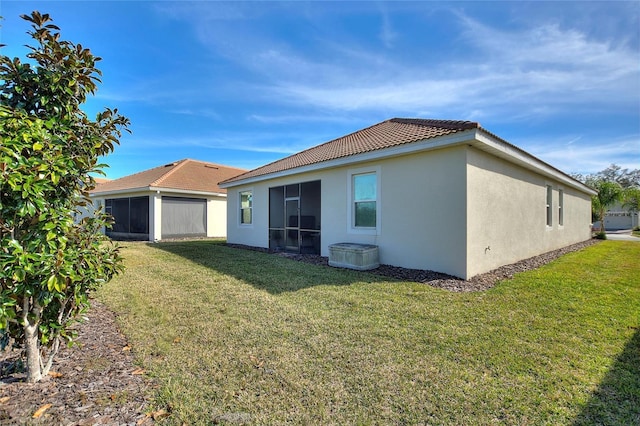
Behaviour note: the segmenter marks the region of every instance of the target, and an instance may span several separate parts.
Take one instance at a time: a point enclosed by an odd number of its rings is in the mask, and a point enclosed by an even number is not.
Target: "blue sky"
[[[640,2],[429,2],[357,2],[83,1],[1,1],[3,55],[24,57],[29,27],[18,15],[35,10],[52,15],[64,38],[89,48],[102,59],[103,83],[84,109],[92,116],[105,106],[115,108],[131,119],[132,135],[125,135],[114,153],[105,158],[108,177],[115,178],[180,159],[191,158],[250,169],[393,117],[412,117],[471,120],[565,172],[597,173],[612,163],[631,169],[640,168]]]

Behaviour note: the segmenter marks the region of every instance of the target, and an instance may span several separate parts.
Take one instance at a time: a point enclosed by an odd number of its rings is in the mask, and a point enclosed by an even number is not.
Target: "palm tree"
[[[601,180],[593,182],[594,189],[598,191],[598,194],[592,197],[592,208],[595,216],[600,222],[600,235],[605,233],[604,217],[607,209],[619,201],[622,201],[624,193],[623,188],[617,182]]]

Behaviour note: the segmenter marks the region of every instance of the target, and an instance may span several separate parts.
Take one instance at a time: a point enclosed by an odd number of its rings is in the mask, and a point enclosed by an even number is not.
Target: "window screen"
[[[377,206],[377,178],[375,173],[367,173],[365,174],[358,174],[353,176],[353,191],[354,213],[354,221],[355,227],[376,228]]]
[[[559,203],[558,208],[558,222],[560,226],[564,226],[563,214],[564,216],[564,192],[561,188],[558,192],[559,199],[558,202]]]
[[[112,228],[107,230],[107,235],[120,234],[149,234],[149,197],[140,197],[109,199],[105,199],[105,211],[112,216],[114,222]],[[120,235],[120,237],[128,237],[125,235]]]
[[[162,197],[162,237],[177,236],[206,236],[206,199],[174,197]]]
[[[553,217],[552,210],[552,186],[548,185],[546,187],[546,225],[550,227],[552,226],[552,215]]]
[[[252,224],[252,191],[241,191],[240,194],[240,224]]]

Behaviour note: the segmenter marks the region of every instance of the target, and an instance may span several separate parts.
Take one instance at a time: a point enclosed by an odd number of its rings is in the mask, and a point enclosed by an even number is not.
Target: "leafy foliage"
[[[640,187],[640,169],[636,169],[630,170],[615,164],[611,164],[608,168],[596,173],[587,175],[575,174],[571,175],[575,178],[588,185],[593,187],[597,182],[602,181],[615,182],[625,189],[635,187]]]
[[[604,217],[607,209],[617,202],[622,201],[624,195],[623,188],[616,182],[601,180],[593,184],[594,188],[598,191],[598,194],[592,197],[592,209],[595,214],[598,221],[600,221],[600,233],[605,232],[604,223]]]
[[[632,211],[640,211],[640,169],[630,170],[612,163],[609,167],[597,173],[588,175],[572,174],[573,177],[598,191],[598,195],[592,197],[592,212],[593,220],[601,222],[600,234],[604,236],[604,224],[602,221],[608,208],[612,207],[616,202],[621,202],[623,207],[629,208]]]
[[[622,206],[627,207],[636,212],[640,211],[640,186],[636,187],[632,187],[625,190],[624,197],[624,202]]]
[[[0,331],[4,345],[11,339],[26,350],[28,381],[37,381],[48,371],[61,341],[73,342],[73,334],[69,329],[76,316],[88,306],[88,293],[123,270],[118,250],[100,231],[109,221],[102,211],[76,222],[81,209],[89,206],[88,192],[96,186],[90,173],[102,173],[103,164],[98,164],[98,158],[111,152],[130,122],[115,110],[106,109],[91,121],[80,108],[90,94],[95,94],[100,73],[95,65],[100,59],[78,44],[60,40],[59,28],[51,23],[49,15],[36,12],[21,17],[32,24],[33,30],[27,33],[37,42],[27,55],[31,62],[24,63],[18,58],[11,59],[0,54],[0,133],[2,137],[0,148],[0,298]]]

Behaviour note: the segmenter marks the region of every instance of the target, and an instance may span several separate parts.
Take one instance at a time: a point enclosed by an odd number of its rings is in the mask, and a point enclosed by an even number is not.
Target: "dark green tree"
[[[624,198],[623,207],[626,207],[635,212],[640,211],[640,187],[633,187],[631,188],[627,188],[624,192]]]
[[[590,186],[594,187],[597,182],[602,181],[616,182],[624,189],[636,187],[640,187],[640,169],[636,169],[630,170],[615,164],[612,164],[600,172],[586,175],[575,173],[571,176]]]
[[[101,72],[95,67],[99,59],[81,45],[60,39],[60,29],[53,24],[49,15],[35,11],[21,17],[31,24],[32,30],[27,32],[35,42],[29,49],[26,62],[0,55],[0,284],[0,336],[3,346],[11,342],[25,351],[28,382],[38,382],[49,370],[61,343],[73,343],[74,333],[70,328],[79,314],[89,307],[89,292],[106,282],[123,269],[118,250],[100,231],[109,221],[101,211],[78,222],[73,219],[89,203],[88,192],[96,186],[91,174],[102,173],[103,164],[98,163],[98,158],[112,152],[130,121],[115,110],[105,109],[93,121],[80,109],[88,96],[95,93]]]

